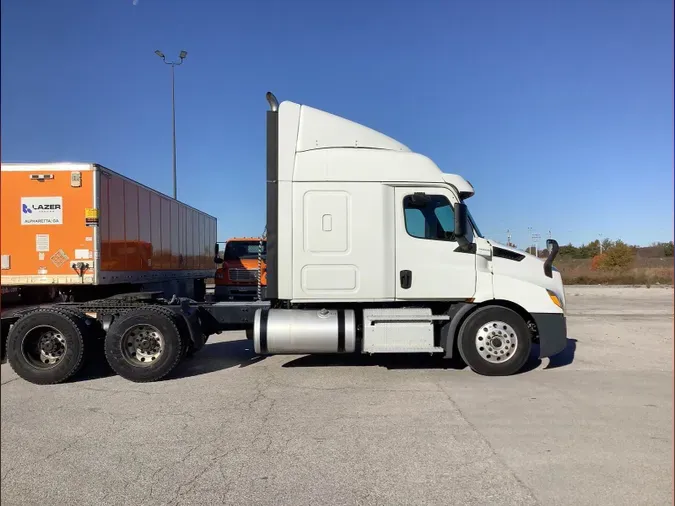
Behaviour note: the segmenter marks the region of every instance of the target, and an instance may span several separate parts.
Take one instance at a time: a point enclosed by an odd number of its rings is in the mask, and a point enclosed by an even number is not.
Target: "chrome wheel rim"
[[[58,365],[65,355],[68,348],[65,338],[61,332],[54,327],[46,325],[42,325],[33,328],[25,334],[22,344],[21,349],[24,359],[33,366],[42,369],[50,369]]]
[[[476,348],[481,357],[488,362],[496,364],[507,362],[514,356],[518,346],[518,336],[515,330],[508,323],[501,321],[491,321],[482,325],[476,334],[475,340]]]
[[[135,367],[145,367],[149,366],[161,356],[164,350],[165,342],[163,335],[157,328],[151,325],[139,324],[128,328],[123,337],[121,343],[123,356],[126,361]]]

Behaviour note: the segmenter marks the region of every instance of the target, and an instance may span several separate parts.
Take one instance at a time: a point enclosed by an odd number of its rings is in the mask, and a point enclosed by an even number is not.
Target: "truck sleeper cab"
[[[274,96],[268,93],[267,218],[268,243],[267,278],[271,307],[257,309],[253,337],[256,353],[362,352],[367,353],[443,353],[450,358],[456,350],[472,369],[483,374],[510,374],[519,370],[527,360],[533,340],[539,342],[539,357],[549,357],[563,350],[567,344],[563,286],[560,273],[551,266],[557,252],[556,241],[550,241],[551,256],[545,261],[483,237],[465,205],[475,190],[462,176],[442,172],[431,160],[384,134],[331,114],[291,102],[278,103]]]
[[[536,342],[540,358],[555,356],[567,346],[564,289],[560,274],[552,265],[559,249],[556,240],[548,240],[549,255],[546,261],[483,237],[465,202],[474,195],[474,187],[461,176],[442,172],[433,161],[384,134],[326,112],[290,102],[280,103],[268,92],[267,135],[266,300],[205,303],[182,298],[137,300],[107,299],[77,304],[59,304],[20,312],[3,319],[3,340],[8,328],[7,351],[9,364],[21,377],[35,383],[57,383],[71,377],[82,365],[85,350],[102,344],[107,361],[118,374],[132,381],[155,381],[169,374],[185,355],[201,349],[209,335],[225,330],[245,329],[258,354],[347,353],[437,353],[449,359],[459,354],[474,372],[486,375],[509,375],[521,370]]]

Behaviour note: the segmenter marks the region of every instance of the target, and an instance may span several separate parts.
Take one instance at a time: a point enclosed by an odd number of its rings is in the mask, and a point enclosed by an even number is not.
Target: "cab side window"
[[[415,194],[404,197],[403,202],[406,231],[413,237],[422,239],[455,241],[454,232],[454,212],[453,207],[444,195],[427,195]]]

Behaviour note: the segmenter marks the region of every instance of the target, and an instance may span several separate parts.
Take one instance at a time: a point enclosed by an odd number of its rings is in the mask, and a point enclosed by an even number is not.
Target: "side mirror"
[[[552,239],[548,239],[546,242],[547,249],[549,250],[549,255],[546,259],[544,263],[544,272],[547,277],[552,278],[552,272],[553,268],[552,265],[559,251],[559,246],[556,240]]]
[[[462,237],[466,236],[467,232],[468,214],[468,209],[465,203],[456,203],[454,206],[454,233],[455,237]]]
[[[220,251],[219,244],[216,242],[214,246],[214,258],[213,260],[215,264],[221,264],[223,263],[223,259],[219,258],[219,253]]]

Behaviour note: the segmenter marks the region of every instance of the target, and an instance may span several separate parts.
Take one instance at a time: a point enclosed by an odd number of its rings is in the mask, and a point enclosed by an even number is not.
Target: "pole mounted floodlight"
[[[164,53],[159,50],[155,50],[155,54],[162,59],[164,63],[171,66],[172,97],[172,122],[173,144],[172,170],[173,180],[173,198],[177,199],[177,186],[176,163],[176,140],[175,117],[175,74],[174,72],[175,66],[182,64],[187,55],[187,51],[181,50],[179,54],[179,61],[167,61]]]

